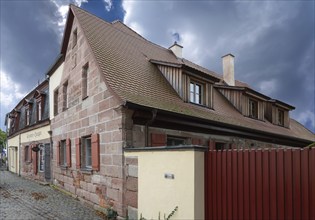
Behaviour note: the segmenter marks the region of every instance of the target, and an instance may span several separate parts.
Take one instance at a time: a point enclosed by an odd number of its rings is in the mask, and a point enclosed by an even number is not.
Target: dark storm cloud
[[[22,85],[22,90],[28,90],[34,86],[39,79],[42,79],[49,66],[57,55],[60,48],[56,33],[52,27],[52,21],[56,20],[54,12],[54,5],[41,1],[33,1],[31,5],[29,1],[3,1],[1,4],[1,53],[2,69],[9,74],[14,81]]]
[[[125,22],[137,30],[150,40],[168,48],[173,42],[173,34],[177,32],[181,39],[184,57],[196,62],[218,73],[222,73],[222,65],[221,56],[231,52],[236,56],[235,61],[236,78],[249,84],[255,89],[273,98],[281,100],[295,106],[296,110],[292,112],[292,116],[298,120],[314,132],[315,131],[314,122],[314,42],[314,2],[308,1],[292,1],[288,2],[266,1],[225,1],[221,2],[215,1],[197,1],[147,2],[143,3],[125,1],[124,6],[126,11]]]

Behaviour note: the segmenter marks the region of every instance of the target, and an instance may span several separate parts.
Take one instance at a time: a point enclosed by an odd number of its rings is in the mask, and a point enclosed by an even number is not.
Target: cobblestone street
[[[18,219],[67,219],[105,219],[103,215],[97,212],[93,209],[83,204],[74,198],[48,186],[43,185],[20,177],[7,171],[0,169],[0,220],[9,219],[15,220]]]

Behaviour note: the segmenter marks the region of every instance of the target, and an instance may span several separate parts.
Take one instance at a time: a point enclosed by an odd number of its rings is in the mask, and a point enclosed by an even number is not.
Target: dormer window
[[[76,28],[73,32],[73,44],[72,48],[74,48],[77,44],[77,30]]]
[[[279,110],[278,108],[278,125],[283,126],[284,126],[284,111],[283,110]]]
[[[256,100],[250,99],[249,100],[249,117],[257,119],[258,117],[258,102]]]
[[[27,108],[25,110],[25,117],[26,123],[25,121],[27,127],[30,123],[30,110],[31,109]]]
[[[45,94],[44,92],[41,92],[37,90],[34,95],[34,96],[36,99],[36,117],[37,121],[41,121],[42,120],[43,110],[44,108]]]
[[[197,104],[202,104],[202,95],[203,85],[199,83],[192,81],[190,83],[190,102]]]

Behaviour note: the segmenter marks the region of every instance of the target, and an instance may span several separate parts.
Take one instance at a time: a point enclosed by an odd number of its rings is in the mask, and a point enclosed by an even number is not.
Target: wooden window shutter
[[[66,138],[66,155],[67,167],[71,167],[71,141],[69,137],[67,140]]]
[[[100,153],[99,138],[99,134],[92,134],[91,137],[91,141],[92,149],[91,147],[92,163],[92,170],[99,171],[100,167]]]
[[[192,145],[202,145],[202,140],[197,138],[193,138],[192,141]]]
[[[60,164],[60,141],[58,141],[57,144],[56,150],[56,154],[57,166],[61,165]]]
[[[33,156],[32,154],[33,160],[33,172],[36,176],[38,170],[37,167],[38,169],[37,162],[37,152],[33,151],[32,152]],[[37,145],[33,145],[32,148],[36,146]]]
[[[161,146],[166,146],[166,135],[164,134],[159,134],[151,133],[151,145],[152,147]]]
[[[81,156],[81,152],[80,148],[81,142],[81,138],[77,138],[75,139],[76,155],[76,168],[78,168],[78,170],[81,166],[81,158],[80,160]]]
[[[211,140],[209,140],[209,150],[215,150],[215,141]]]

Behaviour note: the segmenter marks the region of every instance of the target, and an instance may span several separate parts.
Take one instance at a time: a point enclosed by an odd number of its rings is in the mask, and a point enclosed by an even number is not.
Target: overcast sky
[[[296,107],[291,116],[314,132],[315,128],[315,75],[314,66],[315,42],[314,1],[185,1],[149,1],[73,0],[36,0],[31,1],[9,0],[1,0],[0,27],[1,34],[0,45],[1,52],[0,99],[0,128],[4,129],[4,115],[13,109],[18,102],[22,98],[44,78],[49,67],[54,61],[60,51],[60,46],[69,3],[73,3],[110,22],[119,19],[150,41],[168,48],[175,40],[184,47],[183,52],[184,57],[218,73],[222,74],[222,66],[221,57],[229,52],[235,55],[235,71],[236,79],[246,82],[254,89],[272,98],[280,100]]]

